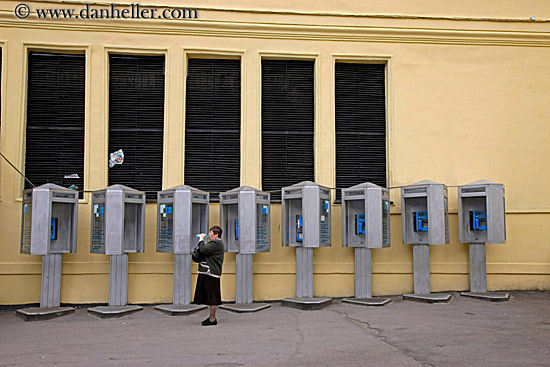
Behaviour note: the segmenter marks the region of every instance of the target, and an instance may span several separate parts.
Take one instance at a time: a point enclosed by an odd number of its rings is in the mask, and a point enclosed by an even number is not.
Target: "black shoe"
[[[205,326],[206,323],[209,322],[209,317],[206,318],[206,319],[201,322],[201,325]]]
[[[210,321],[209,317],[208,319],[204,320],[201,324],[203,325],[201,326],[213,326],[217,325],[217,319],[213,320],[215,321]]]

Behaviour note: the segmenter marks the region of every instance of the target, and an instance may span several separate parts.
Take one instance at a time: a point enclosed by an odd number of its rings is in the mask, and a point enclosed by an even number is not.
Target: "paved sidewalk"
[[[336,301],[327,308],[317,311],[304,311],[283,307],[276,303],[268,309],[252,314],[237,314],[222,310],[218,313],[219,325],[214,327],[201,327],[199,322],[206,317],[206,311],[184,317],[170,317],[146,306],[143,311],[118,319],[99,319],[91,315],[84,309],[78,309],[74,314],[46,321],[24,321],[12,312],[0,312],[0,366],[203,366],[214,367],[263,366],[430,366],[442,367],[463,366],[508,366],[550,366],[550,292],[512,292],[510,302],[494,303],[461,297],[455,292],[450,304],[426,304],[407,301],[394,297],[389,305],[379,308],[347,304]]]

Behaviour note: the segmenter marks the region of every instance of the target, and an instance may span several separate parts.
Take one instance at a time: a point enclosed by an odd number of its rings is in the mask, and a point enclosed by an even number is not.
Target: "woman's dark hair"
[[[223,232],[221,227],[220,227],[216,225],[211,227],[210,230],[211,231],[219,237],[217,238],[221,238]]]

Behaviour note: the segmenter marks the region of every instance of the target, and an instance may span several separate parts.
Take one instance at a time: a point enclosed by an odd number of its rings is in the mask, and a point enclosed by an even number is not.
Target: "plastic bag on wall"
[[[124,160],[124,154],[122,150],[122,149],[110,154],[109,167],[110,168],[117,164],[122,164]]]

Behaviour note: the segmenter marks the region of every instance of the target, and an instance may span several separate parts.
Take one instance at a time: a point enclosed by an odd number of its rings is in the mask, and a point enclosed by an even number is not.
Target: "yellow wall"
[[[243,64],[241,184],[261,188],[260,65],[261,57],[302,57],[316,60],[316,182],[334,188],[334,60],[369,60],[388,63],[388,185],[394,187],[429,179],[449,185],[450,226],[451,244],[431,247],[432,291],[469,289],[467,245],[458,243],[457,195],[455,186],[486,178],[506,185],[507,243],[502,245],[487,245],[488,289],[550,289],[550,143],[550,92],[550,3],[546,1],[476,1],[444,2],[436,0],[348,1],[280,1],[270,6],[247,0],[225,2],[209,0],[185,3],[199,8],[199,19],[191,21],[125,20],[38,20],[33,16],[21,21],[12,14],[16,1],[0,1],[0,44],[3,53],[1,151],[18,167],[24,167],[26,52],[36,50],[86,52],[86,111],[85,190],[97,190],[107,186],[107,54],[112,51],[166,55],[165,159],[163,185],[165,189],[183,183],[185,66],[187,56],[199,54],[239,56]],[[0,305],[39,302],[41,257],[19,254],[22,178],[3,161],[0,172]],[[88,194],[79,206],[78,253],[63,255],[62,303],[96,303],[108,300],[108,256],[89,254],[90,207]],[[155,204],[147,204],[146,253],[130,255],[129,303],[172,302],[173,255],[155,253]],[[254,297],[258,300],[279,299],[295,295],[295,249],[281,247],[280,204],[272,205],[272,252],[254,256]],[[391,248],[373,250],[373,294],[399,294],[412,291],[412,246],[401,244],[400,190],[392,188]],[[353,295],[354,249],[341,247],[340,205],[334,205],[332,247],[314,250],[314,295],[340,297]],[[223,301],[234,300],[235,255],[227,254],[222,281]],[[79,2],[27,2],[32,7],[80,7]],[[218,205],[211,205],[211,223],[218,222]],[[157,7],[181,2],[156,0]]]

